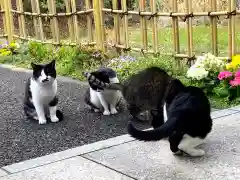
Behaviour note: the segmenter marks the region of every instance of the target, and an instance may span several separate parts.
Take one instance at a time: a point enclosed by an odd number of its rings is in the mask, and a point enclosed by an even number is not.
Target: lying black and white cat
[[[205,151],[201,149],[195,149],[198,145],[202,144],[207,135],[211,132],[212,128],[212,119],[210,115],[211,111],[210,104],[208,99],[204,93],[200,88],[191,86],[184,86],[179,80],[175,79],[170,83],[174,83],[174,89],[169,88],[169,92],[165,102],[166,112],[167,116],[165,124],[162,119],[161,112],[159,116],[159,121],[163,123],[158,125],[160,126],[153,129],[154,130],[143,131],[136,129],[130,121],[128,127],[128,131],[131,136],[139,140],[150,141],[155,141],[160,140],[167,137],[169,138],[170,148],[172,152],[177,154],[183,152],[191,156],[203,156],[205,153]]]
[[[26,84],[25,92],[24,107],[24,112],[28,119],[31,119],[38,120],[39,124],[44,124],[47,122],[48,116],[48,112],[46,112],[49,108],[50,118],[51,122],[57,122],[63,119],[63,115],[60,110],[57,110],[58,99],[57,96],[57,82],[56,77],[55,60],[54,60],[48,64],[40,65],[39,65],[32,63],[31,64],[33,71],[33,76],[29,78]]]
[[[90,107],[92,109],[96,112],[103,111],[103,115],[106,115],[115,114],[118,112],[116,108],[116,107],[119,103],[122,96],[121,97],[121,92],[118,90],[112,90],[104,89],[95,85],[91,83],[89,83],[90,87],[87,90],[85,94],[85,101]],[[96,77],[103,82],[108,83],[119,83],[119,80],[116,73],[113,69],[103,67],[105,68],[100,68],[96,71],[89,73],[92,75]]]

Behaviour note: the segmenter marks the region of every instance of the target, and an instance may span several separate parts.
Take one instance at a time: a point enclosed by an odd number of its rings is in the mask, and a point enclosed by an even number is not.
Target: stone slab
[[[233,109],[228,108],[230,109],[225,109],[214,111],[211,113],[211,117],[214,119],[226,116],[233,114],[239,113],[240,111],[239,112]]]
[[[90,144],[85,145],[74,148],[59,152],[48,155],[33,159],[28,160],[10,165],[1,168],[11,173],[14,173],[32,168],[40,166],[65,159],[79,155],[88,153],[94,151],[114,146],[131,141],[135,140],[134,139],[128,135],[122,135],[124,136],[120,136],[97,142]]]
[[[5,176],[9,174],[5,171],[1,169],[0,170],[0,177],[3,176]]]
[[[0,180],[131,180],[133,179],[110,169],[93,162],[81,157],[75,157],[69,159],[50,164],[43,166],[31,169],[10,175],[2,177],[0,177]]]
[[[165,140],[154,142],[145,142],[135,141],[124,144],[104,150],[102,150],[84,155],[86,157],[110,167],[140,180],[167,179],[171,180],[175,179],[182,180],[196,180],[200,179],[217,180],[219,179],[224,180],[235,180],[240,179],[240,114],[236,114],[214,120],[213,130],[206,140],[204,144],[199,146],[206,151],[206,155],[203,157],[197,158],[182,156],[174,156],[169,149],[169,143]]]
[[[233,110],[240,111],[240,105],[238,106],[236,106],[229,109]]]

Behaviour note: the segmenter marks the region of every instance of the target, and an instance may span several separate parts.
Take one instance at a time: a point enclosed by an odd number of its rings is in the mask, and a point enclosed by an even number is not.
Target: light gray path
[[[126,135],[121,136],[71,149],[35,159],[21,162],[0,168],[0,180],[80,180],[129,180],[133,179],[138,180],[225,180],[240,180],[240,107],[213,112],[212,116],[214,119],[213,131],[209,136],[201,147],[206,151],[206,156],[199,158],[182,157],[174,156],[169,149],[168,141],[164,140],[157,142],[140,142]]]

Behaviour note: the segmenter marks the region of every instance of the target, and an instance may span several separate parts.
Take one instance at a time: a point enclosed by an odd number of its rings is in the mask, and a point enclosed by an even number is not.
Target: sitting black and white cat
[[[39,124],[44,124],[47,122],[48,116],[46,111],[49,110],[49,113],[51,122],[57,122],[63,119],[63,114],[58,110],[57,109],[58,100],[57,95],[57,82],[56,77],[55,60],[54,60],[48,64],[40,65],[39,65],[32,63],[31,64],[33,71],[33,76],[29,78],[26,84],[25,92],[24,107],[24,112],[28,119],[31,119],[38,120]]]
[[[117,90],[110,90],[99,87],[98,86],[91,83],[89,83],[90,87],[87,90],[85,94],[85,101],[88,106],[96,112],[103,111],[103,115],[107,115],[114,114],[118,113],[116,106],[118,105],[122,96],[121,91]],[[103,82],[108,83],[119,83],[119,80],[116,73],[113,69],[104,67],[100,68],[96,71],[89,73],[93,75]]]
[[[170,83],[175,85],[170,88],[165,103],[167,118],[164,119],[168,120],[164,123],[163,116],[162,112],[155,111],[155,117],[152,118],[158,122],[158,127],[154,127],[154,130],[143,131],[136,129],[130,121],[128,125],[128,131],[131,136],[139,140],[150,141],[155,141],[160,140],[167,137],[169,138],[170,148],[172,152],[178,154],[183,152],[191,156],[203,156],[205,153],[205,151],[201,149],[195,149],[198,145],[202,144],[207,135],[211,132],[212,128],[212,119],[210,115],[211,111],[210,104],[208,99],[204,93],[200,88],[191,86],[184,86],[179,80],[175,79]]]

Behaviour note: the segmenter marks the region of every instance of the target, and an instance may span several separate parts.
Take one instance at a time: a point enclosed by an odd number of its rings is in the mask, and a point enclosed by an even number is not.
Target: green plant
[[[114,58],[110,60],[107,66],[112,68],[118,72],[120,80],[124,80],[131,75],[145,68],[153,66],[161,67],[171,75],[176,77],[180,77],[183,76],[185,71],[186,71],[186,67],[178,68],[177,69],[177,64],[175,60],[172,58],[167,56],[163,56],[153,57],[155,56],[137,57],[137,58],[130,56],[119,56],[121,57]]]
[[[219,72],[218,77],[218,78],[220,81],[221,88],[215,90],[215,91],[219,96],[223,96],[224,95],[228,97],[228,100],[233,101],[231,100],[238,99],[239,101],[240,95],[240,69],[239,71],[240,65],[240,55],[235,55],[236,56],[233,56],[232,61],[233,62],[226,64],[224,71]]]

